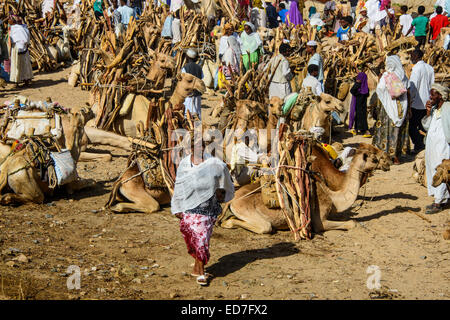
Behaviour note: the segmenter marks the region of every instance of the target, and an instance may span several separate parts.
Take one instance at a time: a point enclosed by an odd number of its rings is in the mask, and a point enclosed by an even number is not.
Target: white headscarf
[[[30,34],[28,29],[25,25],[15,24],[11,26],[10,31],[10,36],[11,40],[15,45],[18,48],[19,52],[25,52],[30,41]]]
[[[255,27],[252,23],[248,22],[244,24],[247,25],[252,29],[252,32],[249,36],[245,30],[241,33],[240,37],[241,41],[241,52],[243,55],[247,54],[247,50],[250,54],[254,52],[260,47],[262,48],[262,42],[259,35],[256,31]]]
[[[396,127],[401,127],[406,117],[407,111],[407,94],[405,93],[396,99],[392,99],[387,87],[386,86],[385,75],[391,72],[395,73],[405,86],[405,88],[409,88],[409,81],[406,75],[399,57],[396,55],[386,57],[386,71],[381,78],[378,84],[376,91],[379,98],[388,116],[393,122]],[[402,111],[400,115],[398,111],[397,100],[401,105]]]
[[[226,164],[215,156],[208,159],[196,166],[191,166],[191,154],[182,160],[178,168],[175,182],[174,191],[171,202],[171,210],[173,214],[196,208],[201,204],[209,200],[215,193],[217,189],[225,189],[225,202],[230,201],[234,196],[234,186],[228,169]]]

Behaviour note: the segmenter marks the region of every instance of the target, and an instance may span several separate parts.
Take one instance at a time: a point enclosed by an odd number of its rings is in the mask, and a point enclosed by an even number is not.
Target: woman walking
[[[406,118],[408,101],[407,96],[407,90],[409,87],[409,81],[406,75],[399,57],[396,55],[386,57],[386,70],[381,77],[376,90],[378,97],[378,102],[375,116],[376,120],[372,145],[373,144],[382,150],[387,152],[394,162],[394,164],[400,164],[399,157],[403,154],[407,154],[410,148],[409,144],[408,123]]]
[[[11,63],[10,82],[16,83],[16,87],[20,82],[25,82],[25,85],[29,85],[33,76],[31,61],[28,49],[30,38],[30,34],[26,25],[22,23],[21,17],[12,14],[9,19],[10,29],[10,35],[11,51],[10,55]]]
[[[369,94],[368,81],[368,77],[364,72],[360,72],[357,76],[354,84],[350,91],[352,95],[352,99],[350,108],[349,121],[349,128],[353,135],[359,134],[363,134],[363,137],[367,138],[371,137],[368,127],[367,118],[367,101]]]
[[[180,220],[180,229],[187,246],[188,252],[194,259],[194,267],[191,275],[195,277],[198,284],[202,285],[208,285],[209,281],[209,275],[205,273],[204,267],[208,262],[210,257],[209,244],[215,221],[222,210],[220,203],[230,201],[234,196],[234,187],[226,164],[217,158],[209,156],[205,161],[202,161],[200,151],[200,156],[194,155],[193,148],[191,154],[181,161],[177,170],[174,192],[171,203],[171,210]]]
[[[249,70],[252,67],[259,64],[261,58],[264,53],[263,44],[258,33],[257,34],[255,26],[252,23],[248,22],[244,24],[244,31],[240,34],[241,46],[241,50],[245,72]]]

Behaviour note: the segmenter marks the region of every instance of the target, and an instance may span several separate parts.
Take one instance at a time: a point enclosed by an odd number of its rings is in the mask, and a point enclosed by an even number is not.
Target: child
[[[424,16],[425,8],[424,6],[419,6],[418,11],[419,15],[414,19],[408,32],[406,36],[408,36],[411,32],[414,26],[415,28],[414,35],[416,39],[419,43],[418,46],[424,46],[426,43],[427,32],[428,26],[428,18]]]
[[[352,95],[352,99],[350,108],[349,121],[349,129],[351,129],[351,134],[355,135],[358,133],[364,133],[363,137],[369,138],[371,137],[370,133],[368,129],[367,116],[367,101],[369,94],[369,90],[368,85],[367,76],[364,72],[360,72],[357,76],[354,84],[350,91]]]
[[[411,27],[413,19],[411,16],[412,15],[407,14],[408,7],[406,5],[402,5],[400,9],[401,15],[399,19],[399,22],[402,27],[402,33],[405,37],[407,35],[409,30]]]
[[[337,35],[339,42],[348,41],[350,38],[350,26],[352,25],[353,19],[352,20],[351,16],[346,16],[340,20],[341,27],[339,29],[337,33]]]

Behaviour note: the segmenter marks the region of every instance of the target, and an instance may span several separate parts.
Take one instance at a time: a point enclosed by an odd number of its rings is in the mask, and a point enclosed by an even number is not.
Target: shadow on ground
[[[293,243],[287,242],[282,242],[267,248],[247,250],[226,255],[220,258],[219,261],[207,268],[207,272],[214,274],[215,277],[224,277],[241,269],[247,265],[255,261],[265,259],[270,259],[289,256],[300,252]]]

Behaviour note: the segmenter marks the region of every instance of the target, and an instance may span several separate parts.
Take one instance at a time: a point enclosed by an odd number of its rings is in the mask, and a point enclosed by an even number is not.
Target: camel
[[[39,203],[43,203],[45,194],[50,192],[48,185],[40,180],[38,173],[38,169],[29,165],[31,159],[25,149],[14,154],[10,154],[10,146],[2,144],[0,148],[0,173],[0,192],[8,185],[13,192],[4,194],[0,196],[0,204],[4,205],[15,204],[21,204],[29,202]],[[61,121],[63,132],[58,142],[63,147],[69,150],[76,164],[78,160],[81,150],[80,142],[84,132],[84,126],[87,121],[94,116],[90,109],[82,108],[72,108],[68,114],[61,115]],[[92,181],[79,179],[64,185],[69,194],[92,185]]]
[[[127,169],[116,183],[114,189],[111,193],[111,198],[109,203],[116,202],[110,209],[115,212],[122,212],[135,211],[147,213],[152,213],[158,211],[161,205],[170,203],[170,195],[167,188],[148,188],[145,184],[139,172],[138,166],[135,164]],[[174,111],[183,107],[184,99],[191,94],[195,89],[203,93],[207,90],[202,80],[190,74],[183,73],[177,76],[178,82],[174,93],[167,103],[167,108],[173,107]]]
[[[156,53],[153,52],[152,55],[153,58],[148,72],[145,78],[153,83],[153,89],[158,90],[163,89],[168,70],[172,70],[176,68],[176,63],[174,58],[166,54],[160,52]]]
[[[142,123],[146,121],[151,103],[144,95],[136,95],[129,106],[122,106],[128,109],[125,116],[122,116],[115,119],[112,125],[112,131],[120,135],[132,137],[136,137],[138,133],[137,127]],[[182,105],[185,99],[185,98],[192,94],[195,89],[203,94],[207,90],[202,80],[188,73],[178,74],[176,78],[178,82],[172,95],[166,103],[164,108],[167,108],[169,102],[173,106]],[[94,104],[92,108],[93,112],[97,113],[97,104]],[[92,119],[87,125],[92,127]]]
[[[447,186],[450,184],[450,159],[446,159],[445,161],[444,159],[440,165],[436,167],[436,172],[434,176],[433,175],[432,185],[433,187],[437,187],[441,184],[446,182]]]
[[[321,232],[331,230],[347,230],[356,226],[353,220],[342,222],[329,220],[328,217],[331,212],[339,213],[349,209],[356,199],[360,187],[365,177],[377,168],[386,170],[386,165],[380,168],[379,153],[363,149],[370,147],[364,146],[359,150],[353,158],[349,171],[345,173],[340,172],[333,166],[324,150],[317,146],[313,146],[313,153],[314,159],[312,170],[320,173],[320,178],[316,177],[314,188],[316,192],[316,198],[312,199],[317,210],[313,210],[311,219],[314,232]],[[288,227],[281,209],[269,209],[261,202],[261,192],[253,193],[259,188],[259,184],[249,184],[239,189],[231,203],[230,208],[234,216],[222,222],[221,226],[225,228],[240,227],[259,234],[269,233],[277,229],[282,230]]]

